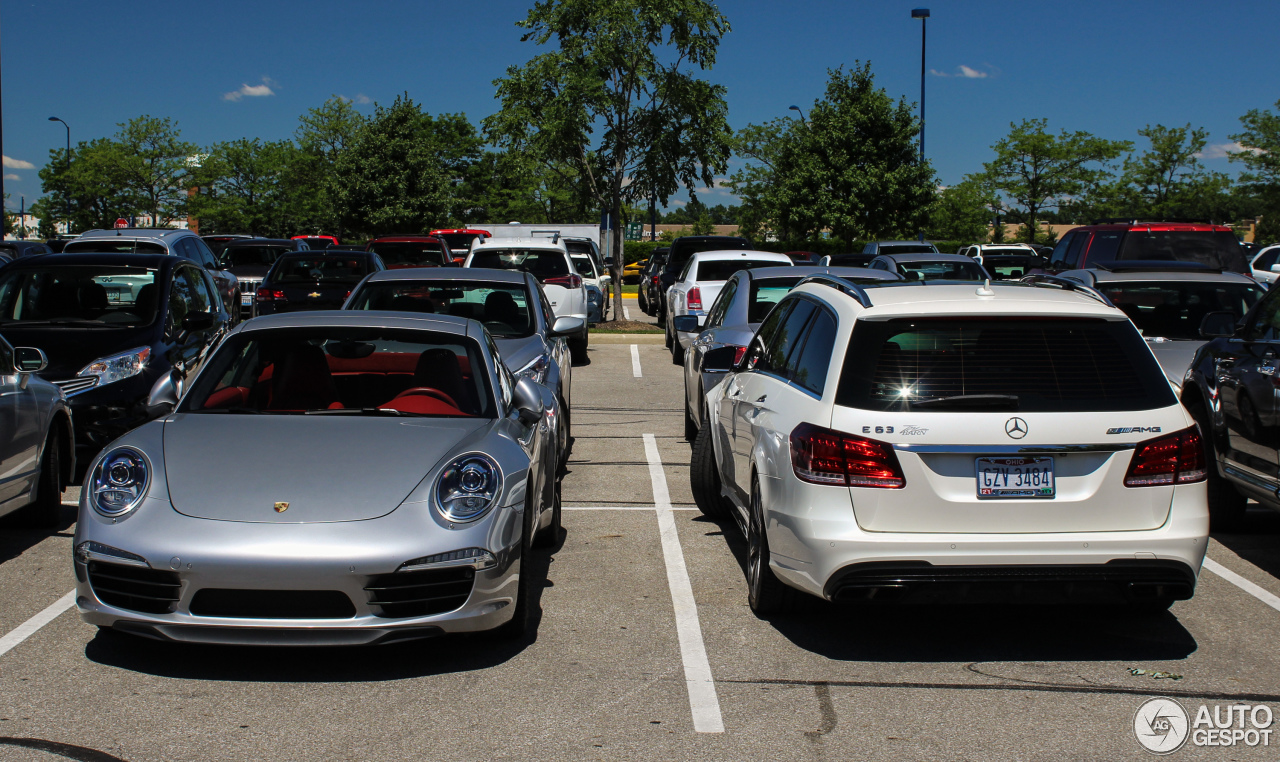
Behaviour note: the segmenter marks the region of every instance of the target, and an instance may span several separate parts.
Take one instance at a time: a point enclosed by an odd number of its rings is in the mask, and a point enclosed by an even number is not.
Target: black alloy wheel
[[[762,617],[791,611],[797,606],[799,592],[779,581],[769,566],[770,555],[758,479],[753,476],[747,536],[748,554],[747,563],[748,603],[753,612]]]
[[[720,520],[729,517],[730,503],[721,493],[721,480],[716,462],[712,437],[713,423],[706,413],[704,407],[703,426],[697,432],[693,442],[690,464],[690,486],[696,505],[702,514],[713,520]]]

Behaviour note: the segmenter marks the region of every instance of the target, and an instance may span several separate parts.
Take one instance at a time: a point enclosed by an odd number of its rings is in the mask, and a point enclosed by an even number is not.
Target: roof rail
[[[1107,297],[1095,288],[1071,279],[1045,274],[1032,274],[1022,278],[1019,282],[1035,287],[1057,288],[1068,291],[1077,291],[1098,301],[1109,307],[1116,307]]]
[[[550,234],[552,243],[558,243],[561,235],[560,231],[557,229],[533,229],[529,231],[531,236],[534,236],[540,234]]]
[[[1170,223],[1201,224],[1215,225],[1220,224],[1211,220],[1187,218],[1175,218],[1149,219],[1130,217],[1122,218],[1101,218],[1091,221],[1089,225],[1116,224],[1129,224],[1133,225]]]
[[[825,274],[814,274],[801,279],[795,287],[809,283],[813,283],[833,288],[855,299],[865,308],[873,306],[870,297],[864,289],[839,277],[823,273]]]

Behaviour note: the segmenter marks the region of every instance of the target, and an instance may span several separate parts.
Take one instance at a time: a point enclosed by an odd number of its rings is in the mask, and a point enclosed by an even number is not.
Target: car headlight
[[[535,382],[544,385],[548,376],[552,361],[549,355],[541,354],[514,374],[517,378],[522,377],[526,377]]]
[[[149,485],[150,467],[142,453],[132,448],[122,447],[113,450],[101,459],[93,474],[89,501],[97,512],[105,516],[115,518],[131,512],[141,503]]]
[[[476,520],[489,510],[497,501],[501,492],[502,478],[500,470],[495,461],[483,454],[474,453],[458,457],[443,471],[438,479],[436,492],[439,509],[446,520],[462,523]]]
[[[151,347],[141,347],[114,355],[96,360],[80,371],[77,375],[83,377],[98,377],[98,387],[116,382],[142,373],[145,368],[151,354]]]

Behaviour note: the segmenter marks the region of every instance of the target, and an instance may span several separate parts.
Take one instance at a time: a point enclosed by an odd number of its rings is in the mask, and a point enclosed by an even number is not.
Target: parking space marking
[[[1280,611],[1280,598],[1258,585],[1225,567],[1206,556],[1203,562],[1203,567],[1258,599],[1275,610]]]
[[[724,733],[724,727],[720,707],[703,640],[695,601],[674,519],[670,496],[655,436],[645,432],[643,438],[651,481],[663,552],[676,621],[677,632],[695,731],[701,733]]]
[[[44,626],[55,619],[74,604],[76,591],[72,590],[66,594],[57,601],[22,624],[9,633],[0,638],[0,657],[24,641]]]
[[[633,377],[637,378],[641,378],[642,376],[639,353],[637,344],[631,344],[630,348],[632,363]]]
[[[630,321],[631,317],[629,309],[625,304],[623,307],[623,313],[624,319]]]

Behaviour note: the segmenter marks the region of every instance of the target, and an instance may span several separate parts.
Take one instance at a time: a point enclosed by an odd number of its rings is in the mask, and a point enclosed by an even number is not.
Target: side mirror
[[[681,315],[673,317],[673,326],[675,331],[686,333],[695,333],[700,331],[700,318],[696,315]]]
[[[172,371],[162,376],[153,384],[148,397],[147,406],[153,413],[157,412],[162,415],[172,411],[176,407],[182,391],[182,376],[176,371]]]
[[[16,371],[20,374],[32,374],[42,372],[47,366],[48,362],[47,357],[41,349],[28,347],[16,347],[14,351],[14,364]]]
[[[817,264],[820,266],[830,266],[831,258],[829,255],[820,258]]]
[[[1226,311],[1215,311],[1205,315],[1199,327],[1199,336],[1208,339],[1233,336],[1236,332],[1237,319],[1233,313]]]
[[[520,422],[526,426],[531,426],[538,422],[543,417],[545,410],[543,399],[536,383],[526,377],[522,377],[516,384],[513,394],[512,405],[517,410]]]
[[[182,324],[182,329],[187,332],[200,331],[207,330],[213,327],[215,320],[215,316],[209,312],[190,312],[184,318]]]
[[[555,337],[574,335],[580,333],[584,325],[583,319],[574,317],[564,316],[556,319],[550,331],[550,336]]]
[[[729,345],[710,350],[704,354],[702,364],[702,371],[710,373],[726,373],[734,369],[734,360],[739,347]]]
[[[1270,271],[1274,273],[1280,273],[1280,264],[1274,264],[1270,267]]]

